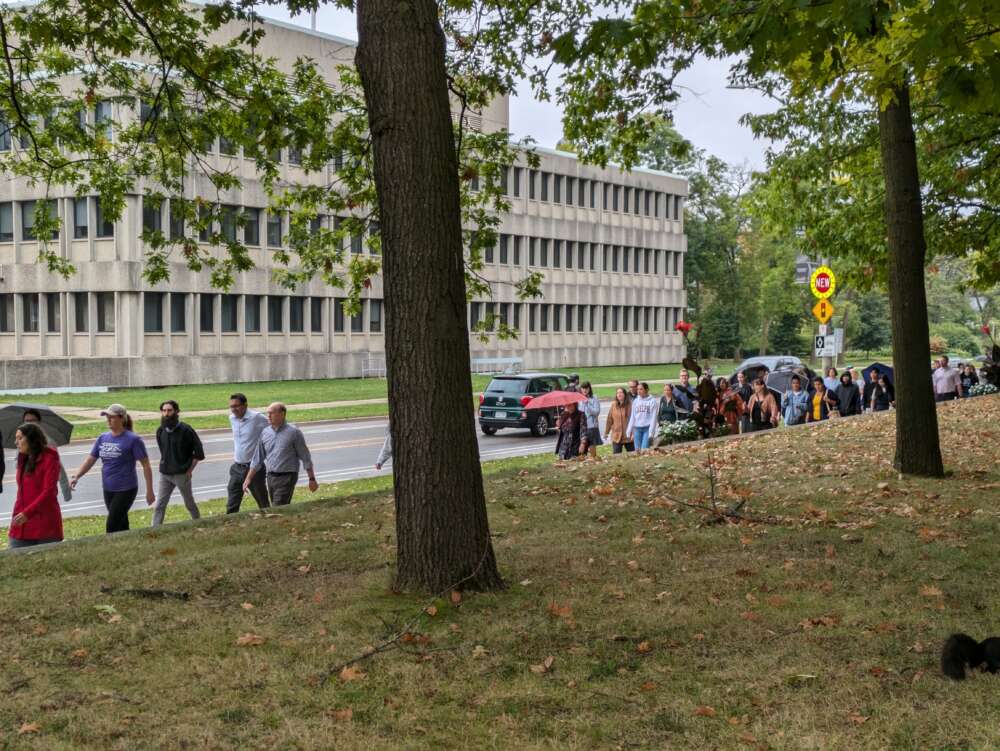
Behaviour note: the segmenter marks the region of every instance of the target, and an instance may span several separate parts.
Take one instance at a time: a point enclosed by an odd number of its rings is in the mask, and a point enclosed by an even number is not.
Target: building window
[[[339,298],[333,298],[334,312],[334,333],[343,333],[345,329],[345,316],[343,306],[343,300]]]
[[[89,293],[85,292],[73,293],[74,317],[74,330],[78,333],[85,333],[89,331]]]
[[[651,198],[653,194],[652,191],[645,191],[644,198],[644,216],[650,216],[651,208]]]
[[[40,208],[39,204],[43,205],[51,218],[55,218],[55,207],[52,201],[41,202],[37,201],[27,201],[21,203],[22,235],[22,240],[28,241],[37,239],[35,234],[34,227],[36,219],[36,211]],[[52,231],[51,239],[56,239],[58,236],[58,229]]]
[[[510,236],[502,233],[499,238],[499,264],[507,264],[509,256],[508,252]]]
[[[0,204],[0,242],[6,242],[13,241],[14,237],[13,218],[13,206],[12,202],[4,202]]]
[[[492,264],[494,261],[494,246],[488,246],[483,249],[484,257],[484,263],[488,263]]]
[[[537,266],[537,250],[538,238],[531,237],[528,239],[529,249],[529,260],[528,262],[529,266]]]
[[[267,220],[267,243],[269,247],[280,248],[282,245],[282,216],[280,212],[268,211]]]
[[[11,129],[9,124],[5,118],[0,118],[0,151],[10,151],[12,144]]]
[[[640,331],[641,315],[641,309],[638,305],[632,308],[633,314],[633,322],[632,331]]]
[[[202,294],[200,297],[200,331],[203,333],[210,333],[214,331],[214,305],[216,295],[212,294]]]
[[[244,297],[244,329],[246,333],[260,333],[261,329],[261,295],[248,295]]]
[[[73,198],[73,235],[74,239],[86,239],[89,234],[88,228],[89,222],[88,201],[87,197]]]
[[[562,191],[563,175],[555,174],[553,180],[553,201],[557,203],[562,203]]]
[[[557,239],[552,241],[553,243],[553,262],[552,264],[554,268],[559,268],[561,265],[561,257],[562,241]]]
[[[142,200],[142,219],[144,231],[151,232],[157,232],[162,230],[162,202],[157,199],[146,196]]]
[[[605,306],[605,329],[616,332],[619,330],[618,321],[619,314],[617,306]],[[608,310],[611,309],[611,326],[609,330],[608,326]]]
[[[549,201],[549,184],[551,176],[551,173],[545,172],[541,172],[540,175],[541,193],[540,197],[542,201]]]
[[[11,333],[15,331],[14,300],[14,295],[9,293],[0,294],[0,332]]]
[[[603,264],[602,269],[607,272],[610,268],[610,256],[611,246],[607,245],[603,245]]]
[[[590,248],[589,252],[590,256],[589,261],[589,269],[592,271],[596,270],[596,265],[598,244],[594,243],[590,244]]]
[[[481,303],[477,302],[469,302],[469,329],[473,331],[481,319]]]
[[[590,308],[590,320],[589,331],[596,331],[597,319],[597,314],[598,306],[592,305]]]
[[[256,208],[243,208],[244,221],[244,241],[245,245],[260,246],[260,209]]]
[[[521,313],[522,303],[514,303],[513,306],[513,326],[515,329],[519,329],[521,325]]]
[[[618,271],[619,266],[619,262],[621,247],[619,246],[614,246],[612,253],[612,271]]]
[[[296,147],[290,146],[287,153],[288,159],[288,163],[292,165],[300,165],[302,160],[302,149]]]
[[[108,217],[105,214],[100,197],[95,198],[96,214],[96,238],[109,238],[114,237],[114,222]]]
[[[223,294],[221,297],[221,331],[224,333],[233,333],[238,332],[238,308],[239,296],[232,294]]]
[[[105,138],[109,141],[113,140],[112,105],[110,101],[103,100],[95,103],[94,108],[94,114],[95,128],[98,132],[103,129]]]
[[[561,331],[561,319],[562,305],[557,304],[552,306],[553,318],[553,324],[552,329],[555,333]]]
[[[237,219],[238,207],[233,205],[223,205],[221,208],[221,232],[226,242],[234,244],[237,240]]]
[[[21,294],[22,306],[22,330],[26,333],[37,333],[39,330],[39,298],[37,294]]]
[[[360,301],[360,306],[357,314],[351,316],[351,333],[363,333],[364,327],[364,307],[365,301]]]
[[[568,205],[573,205],[575,200],[575,179],[567,175],[566,180],[565,203]]]
[[[572,269],[574,263],[575,243],[571,241],[566,241],[566,269]]]
[[[586,315],[588,306],[584,305],[577,306],[577,331],[581,332],[586,330]]]
[[[61,314],[60,297],[59,293],[46,293],[46,330],[50,333],[58,333],[61,329]]]
[[[513,197],[521,197],[521,182],[523,169],[519,167],[513,167],[513,176],[512,180],[513,184]],[[8,137],[8,143],[9,141],[9,135]]]
[[[312,297],[310,303],[310,329],[312,333],[321,333],[323,330],[323,315],[324,299],[320,297]]]
[[[187,293],[170,293],[170,327],[171,333],[186,333],[186,315]]]
[[[632,193],[632,188],[628,187],[624,187],[623,206],[623,212],[628,214]]]
[[[513,238],[513,265],[520,266],[521,262],[521,236],[514,235]]]
[[[146,141],[150,142],[155,141],[155,130],[159,115],[158,108],[153,107],[149,102],[140,101],[140,127]]]
[[[232,141],[224,136],[220,136],[219,141],[219,151],[220,155],[231,156],[235,156],[237,153],[237,145]]]
[[[535,200],[537,196],[537,189],[536,187],[538,179],[538,171],[531,169],[528,176],[529,186],[529,200]]]
[[[199,242],[208,242],[213,230],[213,221],[211,215],[211,208],[203,204],[199,206],[198,214],[199,220]]]
[[[622,269],[623,273],[627,273],[629,270],[631,251],[632,249],[626,246],[622,250]]]
[[[528,304],[529,310],[529,331],[533,332],[537,331],[537,312],[538,304]]]
[[[363,252],[363,236],[359,233],[353,233],[351,236],[351,253],[355,255],[361,255]]]
[[[268,296],[268,333],[283,333],[283,316],[284,298],[280,296]]]
[[[382,333],[382,300],[369,300],[369,331],[375,333]]]
[[[510,326],[510,303],[499,303],[499,313],[500,323],[504,326]]]
[[[115,298],[114,293],[110,292],[96,292],[97,324],[97,333],[114,333],[115,329]]]
[[[544,267],[548,266],[549,239],[543,237],[540,244],[540,265]]]
[[[155,292],[147,292],[143,294],[144,306],[144,333],[163,333],[163,293]]]
[[[540,304],[540,328],[541,332],[547,332],[549,323],[549,312],[550,304]]]
[[[587,248],[588,244],[582,242],[578,244],[578,257],[577,268],[582,270],[586,268],[586,264]]]
[[[289,297],[289,330],[293,333],[304,333],[305,329],[305,297]]]
[[[680,260],[681,256],[680,252],[674,252],[673,255],[673,276],[679,276],[680,272]]]
[[[175,241],[183,240],[185,235],[185,222],[183,214],[183,199],[174,197],[170,199],[168,203],[168,227],[170,240]]]

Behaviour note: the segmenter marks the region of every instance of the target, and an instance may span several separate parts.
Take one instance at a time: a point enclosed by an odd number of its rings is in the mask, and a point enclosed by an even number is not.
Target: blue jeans
[[[650,426],[646,426],[644,427],[634,427],[633,432],[633,438],[636,450],[643,450],[649,448]]]

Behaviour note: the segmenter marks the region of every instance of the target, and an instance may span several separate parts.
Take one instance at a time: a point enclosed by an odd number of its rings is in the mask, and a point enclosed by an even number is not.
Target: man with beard
[[[192,475],[197,464],[206,458],[202,444],[195,430],[187,424],[179,421],[179,404],[173,400],[167,400],[160,404],[161,424],[156,433],[156,439],[161,459],[159,467],[160,479],[152,522],[153,527],[162,524],[172,493],[175,487],[179,490],[188,511],[193,519],[200,519],[200,513],[194,498],[192,488]]]

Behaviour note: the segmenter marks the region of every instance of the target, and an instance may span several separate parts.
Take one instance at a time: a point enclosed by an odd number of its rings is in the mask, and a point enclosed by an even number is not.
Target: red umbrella
[[[585,402],[589,399],[581,393],[556,390],[531,399],[528,403],[524,405],[526,409],[535,409],[556,407],[566,405],[570,403],[578,403]]]

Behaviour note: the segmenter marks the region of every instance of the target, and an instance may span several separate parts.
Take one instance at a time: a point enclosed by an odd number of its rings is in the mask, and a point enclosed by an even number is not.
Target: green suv
[[[557,407],[526,410],[525,405],[533,398],[555,390],[567,390],[568,376],[556,373],[524,373],[515,375],[502,375],[494,378],[479,399],[479,422],[484,435],[494,435],[500,428],[511,428],[530,429],[535,436],[545,436],[554,425],[559,411]]]

